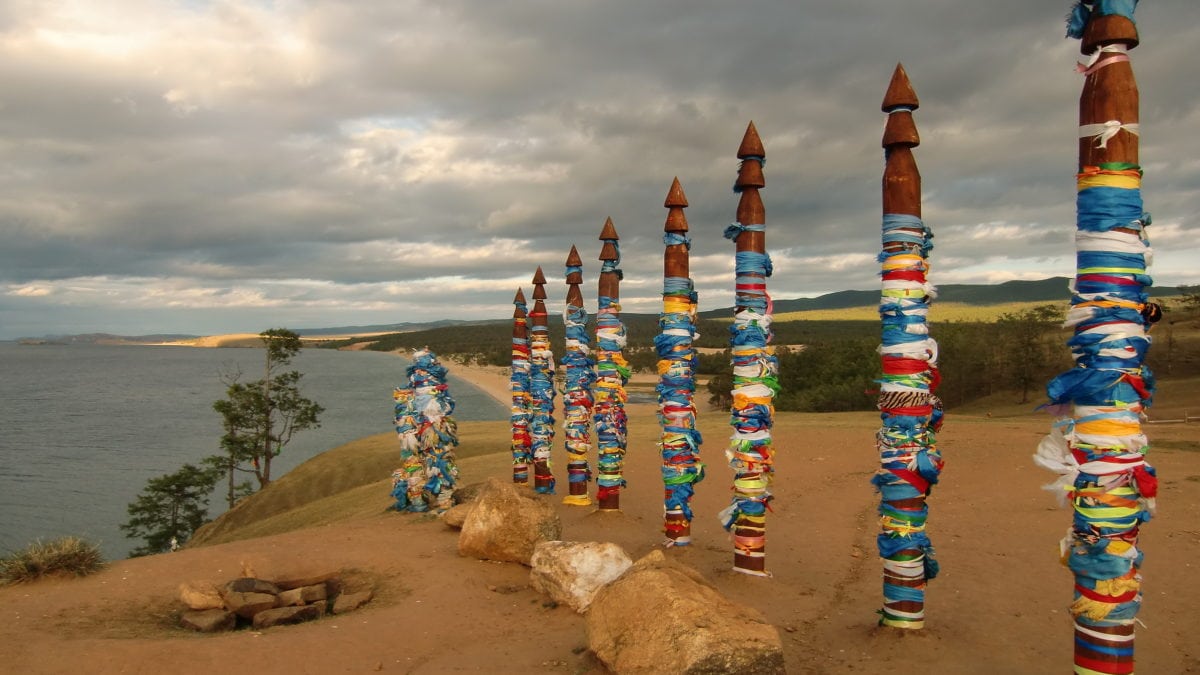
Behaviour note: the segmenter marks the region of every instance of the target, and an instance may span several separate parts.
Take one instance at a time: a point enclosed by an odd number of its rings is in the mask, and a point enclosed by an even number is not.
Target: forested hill
[[[1069,279],[1065,277],[1053,277],[1034,281],[1016,280],[993,285],[973,284],[949,284],[937,286],[937,302],[951,302],[972,305],[988,305],[1021,302],[1052,302],[1065,301],[1069,296]],[[816,297],[774,301],[774,311],[778,314],[801,311],[841,309],[874,305],[879,302],[880,290],[849,290],[830,293]],[[1158,297],[1180,295],[1176,287],[1151,287],[1150,296]],[[726,317],[731,311],[727,308],[702,312],[700,316],[711,318]]]

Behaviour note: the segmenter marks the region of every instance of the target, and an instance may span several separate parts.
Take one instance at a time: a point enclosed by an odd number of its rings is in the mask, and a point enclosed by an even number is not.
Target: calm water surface
[[[210,406],[225,395],[220,373],[240,368],[246,379],[257,379],[263,366],[263,350],[101,345],[35,346],[0,343],[0,555],[21,548],[34,540],[67,535],[81,536],[99,543],[108,558],[120,558],[141,541],[127,540],[117,527],[127,520],[126,506],[144,489],[146,481],[219,452],[221,418]],[[404,384],[407,361],[392,354],[305,349],[292,363],[303,374],[302,393],[325,407],[321,429],[299,432],[272,465],[273,479],[323,451],[348,441],[392,430],[392,387]],[[450,391],[457,404],[455,417],[460,420],[507,420],[508,410],[482,391],[455,377],[453,364],[448,364]],[[218,499],[212,500],[213,515],[223,510]]]

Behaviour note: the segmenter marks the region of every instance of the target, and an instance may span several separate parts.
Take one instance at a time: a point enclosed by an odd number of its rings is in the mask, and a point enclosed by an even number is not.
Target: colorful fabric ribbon
[[[593,420],[598,454],[597,465],[597,498],[603,506],[606,497],[619,493],[626,483],[623,473],[623,464],[627,446],[626,387],[630,374],[630,368],[622,353],[627,341],[625,327],[621,321],[619,297],[599,296],[596,320],[596,377],[593,389],[594,393]],[[616,256],[614,260],[603,260],[601,274],[614,273],[621,277],[619,243],[617,239],[605,239],[605,243],[612,244]]]
[[[938,345],[929,335],[927,314],[936,292],[927,280],[929,252],[933,249],[933,234],[920,218],[905,214],[884,214],[882,226],[882,249],[879,259],[882,271],[882,288],[880,305],[882,373],[878,403],[882,424],[876,438],[880,466],[872,480],[882,496],[879,509],[881,530],[876,542],[883,562],[883,605],[880,624],[903,628],[921,628],[924,624],[924,596],[927,580],[936,577],[938,569],[931,543],[925,531],[928,508],[924,500],[939,477],[944,462],[936,445],[936,434],[942,423],[941,403],[934,394],[939,378],[937,368]]]
[[[568,475],[571,490],[563,499],[564,503],[582,506],[592,504],[586,490],[592,476],[588,461],[590,447],[590,426],[594,403],[592,389],[596,376],[586,328],[587,314],[583,307],[568,304],[563,314],[565,327],[565,345],[562,363],[565,373],[563,388],[563,423]],[[577,267],[567,266],[566,276],[582,271]],[[583,485],[582,493],[579,489],[579,483]]]
[[[439,512],[449,509],[451,496],[459,475],[453,452],[458,443],[456,422],[452,416],[455,404],[446,384],[446,368],[442,366],[433,352],[427,349],[413,351],[407,371],[409,387],[394,390],[396,405],[396,427],[401,445],[402,466],[393,473],[393,496],[397,498],[396,510],[423,511],[433,509]]]
[[[731,416],[732,436],[726,455],[734,474],[732,503],[718,515],[724,527],[735,532],[735,552],[747,557],[764,557],[766,512],[772,496],[769,489],[773,473],[773,445],[770,430],[773,423],[773,398],[779,391],[778,362],[769,343],[771,338],[772,305],[764,283],[774,270],[767,253],[740,251],[735,254],[735,301],[738,309],[730,329],[733,375]],[[725,236],[734,241],[745,231],[765,231],[765,225],[735,223],[726,229]],[[765,572],[742,568],[735,565],[735,571],[762,576],[770,576]]]
[[[513,458],[513,483],[528,483],[528,469],[531,458],[531,438],[529,429],[531,414],[531,400],[530,387],[531,371],[530,348],[527,330],[527,308],[524,302],[516,302],[518,316],[513,320],[520,328],[513,333],[523,333],[526,337],[513,337],[510,372],[511,408],[510,420],[512,437],[511,450]]]
[[[1150,344],[1146,287],[1153,285],[1147,269],[1152,257],[1145,229],[1152,221],[1144,211],[1140,192],[1141,168],[1135,164],[1117,162],[1081,167],[1077,179],[1077,267],[1066,324],[1075,331],[1068,341],[1075,367],[1053,378],[1046,387],[1051,410],[1060,415],[1034,454],[1035,463],[1060,475],[1048,488],[1073,505],[1073,521],[1060,545],[1060,558],[1074,575],[1074,660],[1076,673],[1105,674],[1133,673],[1134,623],[1142,601],[1140,568],[1144,557],[1138,546],[1140,525],[1152,518],[1157,494],[1156,471],[1145,461],[1149,443],[1141,431],[1142,414],[1152,402],[1154,377],[1143,361]],[[1124,16],[1132,21],[1137,0],[1079,2],[1069,19],[1068,36],[1081,38],[1091,14]],[[1112,121],[1081,126],[1080,136],[1096,136],[1101,147],[1121,129],[1137,134],[1136,125]],[[1096,79],[1089,77],[1087,86],[1096,87]],[[1092,95],[1108,93],[1092,88]]]
[[[555,362],[548,335],[544,310],[538,315],[536,304],[534,312],[529,315],[532,328],[530,335],[531,369],[530,391],[532,402],[532,413],[529,426],[531,441],[531,453],[535,466],[535,472],[545,472],[540,474],[535,473],[535,491],[545,494],[554,494],[555,481],[550,464],[555,431],[555,420],[553,416],[556,392],[554,388]]]
[[[694,495],[695,484],[704,479],[705,465],[698,460],[702,438],[697,426],[694,398],[698,357],[693,345],[698,336],[694,327],[698,299],[691,278],[663,277],[663,310],[659,317],[659,334],[653,339],[658,357],[659,382],[656,387],[658,398],[658,416],[662,431],[659,447],[662,457],[662,477],[664,485],[664,528],[667,535],[664,545],[684,546],[691,544],[690,525],[694,515],[690,503]],[[669,232],[664,235],[665,246],[682,245],[690,249],[690,239],[685,233]]]

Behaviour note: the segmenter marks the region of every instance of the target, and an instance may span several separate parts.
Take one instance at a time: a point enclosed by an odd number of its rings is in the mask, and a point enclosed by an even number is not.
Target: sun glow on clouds
[[[35,284],[30,285],[10,286],[5,294],[17,297],[45,297],[53,294],[54,290],[48,286]]]
[[[23,17],[32,30],[11,32],[0,43],[7,52],[52,63],[84,60],[113,72],[161,82],[163,98],[177,114],[185,115],[248,92],[310,85],[323,74],[319,49],[305,36],[301,15],[270,3],[228,1],[197,11],[170,2],[126,1],[118,11],[105,3],[83,2],[40,3]]]
[[[531,241],[495,238],[483,243],[474,245],[407,241],[379,240],[348,245],[346,255],[348,261],[358,263],[380,263],[425,269],[445,269],[448,260],[457,265],[474,262],[503,261],[508,263],[528,262],[534,265],[539,258],[538,253],[531,248]]]
[[[549,162],[528,165],[515,162],[512,155],[498,151],[509,139],[472,136],[444,122],[432,121],[423,129],[411,124],[394,125],[383,119],[373,125],[369,121],[357,120],[344,126],[346,147],[342,152],[342,165],[345,172],[383,187],[411,183],[452,183],[466,187],[493,184],[519,183],[524,185],[553,183],[566,179],[567,165]],[[488,148],[495,148],[497,152],[489,153]]]

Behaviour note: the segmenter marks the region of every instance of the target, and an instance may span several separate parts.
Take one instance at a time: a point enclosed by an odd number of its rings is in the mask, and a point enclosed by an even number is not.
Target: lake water
[[[125,538],[118,526],[128,519],[126,507],[142,490],[148,480],[220,452],[221,420],[211,404],[225,395],[220,373],[239,368],[247,380],[259,377],[263,364],[263,350],[144,346],[35,346],[0,343],[0,555],[19,549],[36,540],[73,534],[98,543],[108,558],[121,558],[141,542]],[[291,364],[303,373],[302,393],[325,408],[319,429],[299,432],[272,465],[273,479],[325,450],[355,439],[393,429],[392,387],[405,384],[406,360],[393,354],[305,349]],[[457,402],[455,416],[459,421],[508,419],[508,409],[477,388],[454,376],[454,365],[448,362],[450,392]],[[223,510],[223,503],[215,497],[211,503],[213,516]]]

